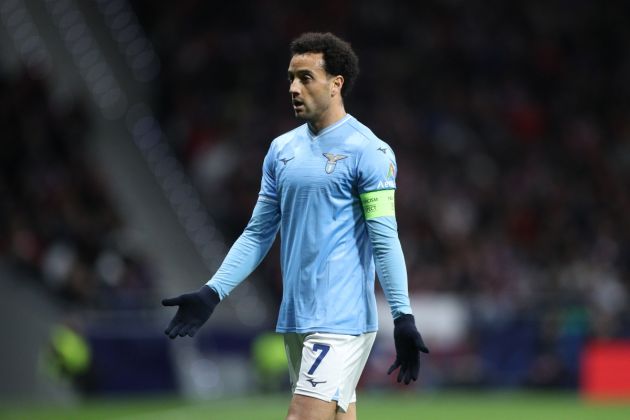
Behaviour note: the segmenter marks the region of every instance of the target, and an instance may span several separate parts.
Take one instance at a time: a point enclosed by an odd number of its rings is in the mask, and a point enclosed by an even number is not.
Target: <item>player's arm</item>
[[[208,281],[207,286],[214,290],[221,299],[225,298],[233,289],[252,273],[266,255],[271,247],[278,231],[280,219],[280,212],[278,206],[275,202],[265,200],[263,196],[256,204],[251,218],[246,228],[233,245],[219,268],[212,278]]]
[[[374,260],[379,281],[391,310],[392,317],[396,319],[403,315],[412,313],[408,293],[408,287],[406,266],[402,249],[398,235],[394,204],[395,189],[377,191],[364,193],[360,195],[362,203],[370,240],[372,245]]]
[[[178,336],[183,337],[187,335],[193,337],[197,331],[208,319],[220,301],[248,276],[252,273],[268,252],[275,238],[279,226],[280,214],[277,204],[259,200],[254,209],[252,217],[244,231],[234,243],[215,275],[200,290],[162,301],[163,306],[178,306],[178,311],[164,332],[172,339]]]
[[[380,283],[390,307],[395,326],[394,333],[396,352],[396,359],[389,369],[388,375],[400,367],[396,381],[407,383],[417,380],[419,369],[419,352],[429,353],[429,351],[416,327],[409,303],[406,268],[401,245],[398,237],[396,220],[394,214],[394,189],[362,194],[362,202],[370,201],[370,205],[364,205],[364,211],[369,234],[373,250],[374,259],[377,273]],[[371,214],[369,210],[376,207],[376,211]]]
[[[276,196],[272,165],[275,160],[269,156],[273,153],[271,148],[263,165],[263,173],[262,188],[251,218],[245,230],[235,242],[217,271],[209,281],[197,291],[161,301],[164,306],[178,306],[177,313],[164,331],[171,338],[188,336],[193,337],[198,329],[206,322],[220,301],[224,298],[239,284],[252,273],[269,251],[278,231],[280,220],[280,211]]]
[[[409,300],[406,267],[398,233],[395,212],[395,187],[396,165],[395,158],[390,149],[383,147],[372,147],[365,151],[359,163],[359,183],[360,197],[369,236],[372,246],[374,260],[378,277],[394,319],[394,335],[396,350],[396,360],[389,369],[388,374],[399,368],[397,380],[406,384],[417,380],[420,361],[419,352],[429,353],[416,327]]]

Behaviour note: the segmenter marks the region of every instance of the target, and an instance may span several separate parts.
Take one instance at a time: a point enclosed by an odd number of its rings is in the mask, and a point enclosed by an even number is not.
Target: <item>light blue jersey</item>
[[[246,277],[266,254],[279,228],[281,236],[281,263],[283,282],[283,296],[277,324],[277,332],[314,332],[348,334],[359,334],[377,330],[377,314],[374,287],[376,257],[380,280],[394,315],[410,312],[404,263],[397,235],[394,215],[366,220],[360,195],[374,191],[395,189],[396,163],[392,149],[352,116],[348,115],[314,136],[306,124],[274,139],[264,160],[261,190],[254,214],[244,233],[235,244],[218,272],[208,284],[216,290],[222,298],[240,281],[244,271]]]

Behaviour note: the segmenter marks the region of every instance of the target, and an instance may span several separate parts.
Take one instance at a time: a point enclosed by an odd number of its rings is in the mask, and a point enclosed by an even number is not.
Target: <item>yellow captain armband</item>
[[[366,221],[367,220],[384,216],[395,216],[395,206],[394,197],[395,189],[388,189],[386,190],[382,190],[364,193],[360,195]]]

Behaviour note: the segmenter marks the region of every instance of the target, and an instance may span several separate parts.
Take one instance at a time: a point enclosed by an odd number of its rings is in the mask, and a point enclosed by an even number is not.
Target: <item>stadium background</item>
[[[122,0],[3,0],[0,4],[0,165],[0,314],[5,324],[0,356],[0,415],[16,416],[34,401],[74,411],[95,398],[167,396],[194,404],[208,400],[237,408],[245,395],[285,395],[287,381],[273,328],[281,291],[277,244],[256,272],[223,303],[196,340],[168,341],[161,332],[172,313],[158,306],[160,298],[196,288],[207,280],[248,220],[258,192],[262,159],[272,138],[297,124],[291,113],[286,76],[289,40],[306,30],[331,31],[350,41],[360,57],[362,72],[346,108],[395,149],[399,166],[397,212],[414,310],[432,354],[423,360],[419,384],[402,390],[384,373],[393,358],[390,315],[381,300],[381,333],[360,385],[366,396],[402,394],[407,402],[454,392],[504,391],[568,392],[568,404],[580,405],[592,354],[620,352],[615,365],[621,377],[630,377],[626,344],[630,336],[630,108],[630,6],[623,1],[431,1],[427,2],[321,1],[313,4],[234,0],[229,2]],[[516,403],[501,415],[520,409]]]

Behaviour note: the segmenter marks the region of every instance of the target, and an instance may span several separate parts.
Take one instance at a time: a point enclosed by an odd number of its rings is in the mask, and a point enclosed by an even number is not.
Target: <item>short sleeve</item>
[[[259,194],[259,200],[273,202],[277,202],[277,193],[275,171],[275,166],[277,162],[275,158],[275,152],[274,143],[272,143],[264,159],[263,164],[261,187]]]
[[[385,142],[371,142],[365,148],[358,162],[358,191],[360,195],[367,192],[390,189],[396,189],[396,180],[397,168],[395,156],[390,147]]]

